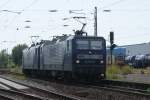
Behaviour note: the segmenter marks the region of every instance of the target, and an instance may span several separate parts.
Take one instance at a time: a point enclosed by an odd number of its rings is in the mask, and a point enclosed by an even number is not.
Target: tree
[[[8,63],[8,60],[9,56],[6,52],[6,50],[2,50],[0,53],[0,67],[7,67]]]
[[[12,59],[15,64],[19,66],[21,65],[22,61],[22,52],[25,48],[29,47],[25,44],[20,44],[16,46],[12,49]]]

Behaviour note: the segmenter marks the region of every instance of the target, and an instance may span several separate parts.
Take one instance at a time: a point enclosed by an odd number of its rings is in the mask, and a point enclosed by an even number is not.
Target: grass
[[[117,66],[113,65],[108,67],[107,68],[106,75],[107,79],[119,79],[121,78],[117,75],[120,74],[120,70]]]
[[[107,69],[106,73],[107,79],[113,79],[117,80],[121,79],[120,75],[125,75],[134,73],[133,72],[133,68],[132,68],[128,66],[124,66],[120,67],[116,65],[111,65],[113,66],[108,66]]]
[[[132,74],[133,72],[133,68],[128,66],[123,66],[121,69],[121,74],[123,75]]]
[[[16,66],[12,68],[9,70],[13,73],[23,74],[22,71],[21,67],[20,66]]]
[[[17,79],[24,80],[27,78],[25,76],[22,72],[22,70],[20,66],[16,66],[16,67],[10,69],[10,71],[13,75],[13,77]]]
[[[144,69],[142,68],[138,69],[140,68],[136,69],[133,69],[133,70],[135,74],[145,74],[150,75],[150,67]]]

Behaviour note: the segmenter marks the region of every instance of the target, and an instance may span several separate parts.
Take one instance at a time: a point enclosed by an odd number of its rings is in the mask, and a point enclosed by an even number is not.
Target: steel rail
[[[111,95],[106,95],[108,94],[112,94],[113,93],[117,95],[118,93],[123,95],[130,96],[134,98],[143,98],[138,100],[140,100],[144,99],[145,100],[150,100],[150,93],[147,91],[139,89],[131,88],[127,87],[115,86],[105,85],[105,86],[103,85],[102,87],[102,84],[97,84],[90,82],[79,82],[71,81],[67,82],[59,81],[55,82],[57,81],[53,81],[54,83],[63,84],[67,86],[71,86],[84,87],[86,90],[86,88],[89,89],[91,89],[89,88],[99,90],[105,93],[107,93],[105,96],[109,96],[108,97]],[[46,82],[46,85],[49,85],[50,81],[41,80],[37,79],[28,79],[31,80],[34,82],[37,82],[43,84],[41,83],[45,84]],[[115,99],[111,99],[109,100],[113,100]],[[99,100],[98,98],[97,100]],[[118,98],[117,100],[119,100]]]
[[[18,98],[15,98],[17,96],[25,99],[26,98],[30,98],[32,100],[44,100],[46,99],[35,95],[33,95],[26,93],[21,92],[13,90],[1,89],[0,88],[0,93],[3,94],[4,97],[7,97],[4,95],[9,94],[8,100],[9,98],[11,100],[15,100]],[[13,99],[12,95],[13,96],[15,96]],[[7,100],[7,99],[6,98],[6,100]],[[8,95],[7,95],[7,96],[8,96]],[[10,95],[11,95],[11,96],[10,96]]]
[[[150,84],[145,83],[133,82],[124,81],[112,80],[103,80],[95,83],[98,84],[103,84],[107,85],[116,86],[129,87],[131,88],[145,90],[150,89]]]
[[[116,92],[120,92],[130,94],[138,95],[145,96],[149,96],[150,98],[150,92],[149,92],[145,90],[137,89],[128,87],[116,86],[110,85],[106,85],[102,84],[104,85],[98,84],[94,84],[96,83],[92,84],[94,83],[81,83],[81,85],[87,84],[86,85],[86,87],[92,87],[90,88],[101,89],[107,90],[111,91],[109,90]]]
[[[37,87],[32,86],[24,83],[15,81],[11,79],[9,79],[5,77],[0,75],[1,78],[5,79],[18,84],[28,87],[31,89],[36,90],[40,92],[41,90],[41,92],[46,94],[50,94],[54,95],[54,96],[59,98],[59,100],[81,100],[82,99],[82,100],[84,99],[79,97],[75,96],[69,95],[63,93],[59,93],[54,91],[44,89]],[[19,91],[20,91],[20,90],[19,89]],[[22,91],[22,90],[21,89],[21,91]],[[26,92],[26,91],[25,90],[25,92]]]
[[[116,91],[118,91],[126,93],[128,92],[132,94],[142,95],[149,96],[150,96],[150,92],[146,90],[134,88],[130,86],[126,85],[128,86],[124,86],[120,85],[122,86],[113,84],[112,85],[108,84],[104,84],[104,82],[102,85],[102,82],[91,82],[77,81],[79,82],[75,81],[70,81],[66,82],[60,81],[56,83],[59,83],[64,84],[69,86],[70,85],[83,87],[87,88],[102,89],[110,90],[118,92]],[[31,79],[32,80],[38,82],[43,80]]]
[[[57,80],[58,85],[60,82],[60,84],[64,84],[68,86],[73,86],[71,85],[76,86],[82,87],[89,88],[90,88],[102,90],[112,91],[117,92],[121,92],[127,94],[132,94],[137,95],[146,96],[150,97],[150,92],[145,90],[132,88],[128,87],[118,86],[100,84],[99,82],[85,82],[81,81],[83,82],[79,81],[80,82],[74,81],[70,81],[66,82],[60,81],[58,82]],[[49,82],[49,81],[34,79],[30,79],[33,81],[38,82],[40,81],[41,84],[41,81],[43,81],[43,83],[48,82]]]
[[[108,87],[108,85],[112,86],[116,86],[125,87],[137,89],[141,90],[145,90],[150,89],[150,84],[146,83],[135,82],[127,81],[111,80],[109,80],[105,79],[107,80],[102,80],[95,82],[92,83],[98,84],[107,85]],[[23,74],[15,73],[11,73],[17,75],[21,75]]]
[[[3,100],[15,100],[15,99],[2,94],[0,94],[0,99]]]
[[[90,88],[88,87],[99,89],[107,90],[117,92],[117,91],[120,92],[127,94],[127,93],[130,94],[138,95],[143,96],[150,97],[150,93],[149,88],[150,90],[150,84],[143,83],[131,82],[122,81],[110,80],[100,80],[102,81],[94,82],[81,82],[69,81],[69,83],[65,83],[65,84],[70,85],[80,86]]]

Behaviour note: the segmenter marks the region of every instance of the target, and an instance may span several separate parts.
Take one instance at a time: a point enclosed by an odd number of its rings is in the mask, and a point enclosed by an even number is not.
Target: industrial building
[[[120,46],[118,47],[122,47],[126,48],[126,56],[129,55],[134,56],[132,55],[136,55],[145,54],[143,55],[147,54],[150,54],[150,42],[148,43],[135,44],[131,45]]]
[[[112,53],[113,57],[112,56],[113,60],[113,63],[117,63],[119,58],[119,60],[122,59],[122,60],[126,57],[124,56],[128,56],[141,55],[150,54],[150,42],[148,43],[144,43],[138,44],[128,45],[120,46],[116,47],[113,51],[113,55]],[[107,52],[107,62],[108,60],[107,64],[110,64],[110,50],[108,47]]]

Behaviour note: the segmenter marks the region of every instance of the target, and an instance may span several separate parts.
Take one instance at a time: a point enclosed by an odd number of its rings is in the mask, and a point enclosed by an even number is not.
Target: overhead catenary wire
[[[150,12],[150,9],[112,9],[113,12],[132,12],[130,13],[137,12],[142,12],[140,13],[146,12]]]
[[[22,11],[25,11],[26,10],[38,2],[40,0],[33,0],[29,5],[25,7]]]
[[[132,12],[130,13],[135,12],[143,12],[141,13],[146,12],[150,12],[150,9],[111,9],[111,11],[115,12],[113,11],[118,12]],[[99,9],[104,9],[112,7],[125,1],[127,0],[119,0],[117,1],[116,1],[107,5],[104,6]]]
[[[37,3],[38,0],[33,0],[30,4],[21,10],[17,11],[16,12],[20,12],[16,14],[11,20],[12,21],[8,21],[10,22],[6,25],[5,25],[4,29],[6,30],[11,24],[12,26],[12,24],[21,14],[22,13],[26,10],[32,6],[36,3]],[[12,0],[7,0],[6,2],[1,5],[0,4],[0,8],[4,7],[5,5],[9,3],[9,1],[10,1]],[[8,11],[10,10],[6,11],[8,10],[4,10],[9,13],[13,13],[16,11],[10,11],[12,10]],[[5,15],[7,15],[6,13]],[[18,27],[17,29],[19,29]]]
[[[124,2],[122,1],[127,1],[125,0],[120,0],[116,1],[107,5],[104,6],[99,9],[104,9],[110,7],[111,7],[118,4]]]
[[[0,5],[0,9],[1,8],[7,5],[11,0],[7,0],[7,1]]]
[[[0,9],[1,9],[7,5],[7,3],[8,5],[11,0],[8,0],[0,5]],[[5,14],[3,17],[2,15],[0,19],[7,17],[6,16]],[[0,12],[1,12],[1,11],[0,10]]]
[[[12,21],[10,21],[10,23],[8,25],[6,25],[6,27],[5,27],[6,30],[10,24],[11,25],[21,15],[21,13],[23,13],[27,9],[34,5],[35,3],[37,3],[38,0],[33,0],[30,4],[21,10],[21,9],[19,13],[17,13],[18,15],[16,15],[13,17]],[[15,11],[10,11],[8,10],[8,12],[11,12],[11,13],[16,13]],[[6,1],[9,1],[9,0]],[[19,16],[18,15],[19,15]]]

